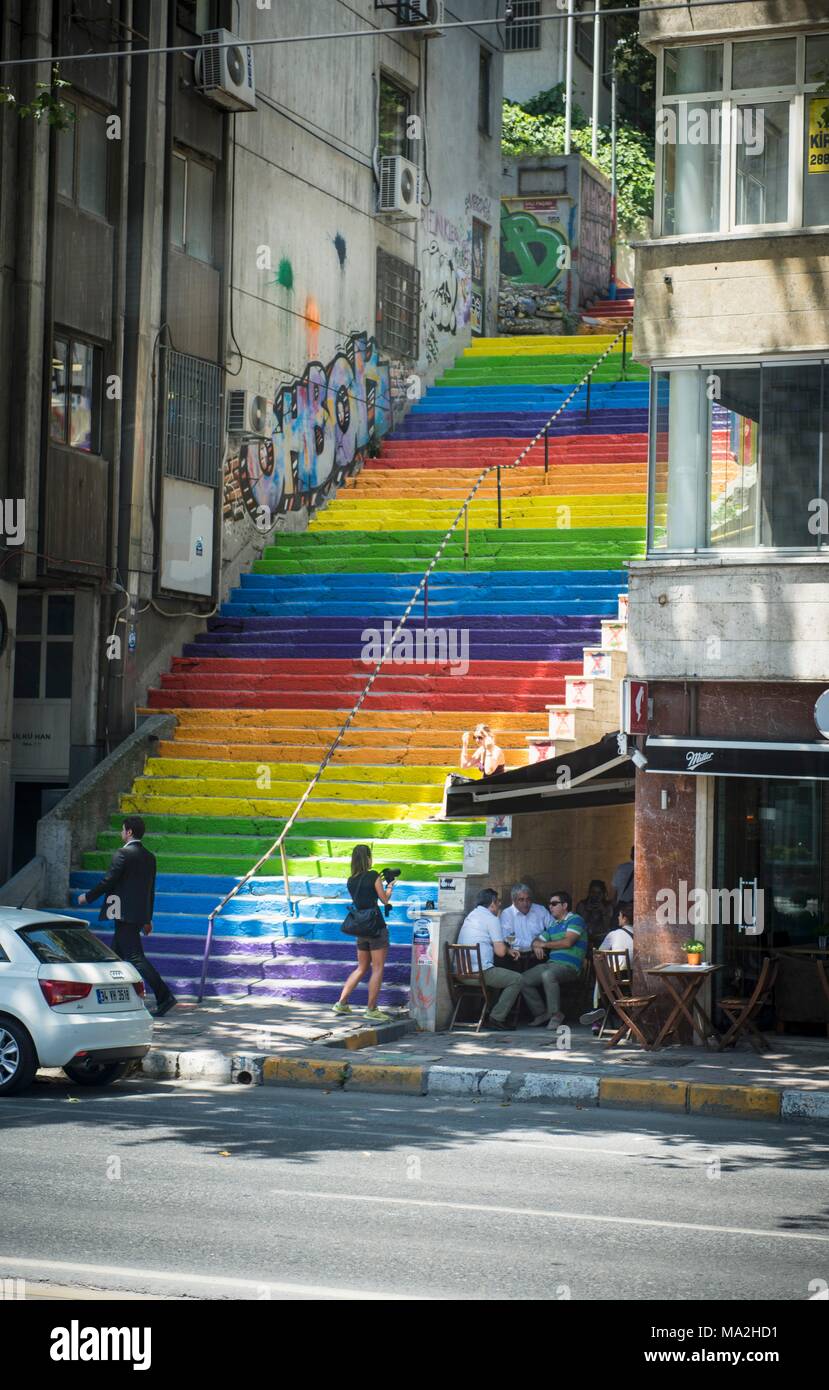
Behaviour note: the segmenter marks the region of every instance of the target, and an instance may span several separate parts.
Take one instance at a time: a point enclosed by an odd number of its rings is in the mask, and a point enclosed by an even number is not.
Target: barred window
[[[222,370],[217,364],[184,354],[165,346],[161,349],[163,398],[164,402],[162,453],[165,475],[217,488],[220,482],[222,451]]]
[[[541,9],[541,0],[514,0],[514,22],[506,28],[505,35],[506,41],[505,46],[506,52],[536,50],[540,48],[540,40],[541,26],[539,20]]]
[[[420,275],[417,269],[403,260],[378,249],[377,258],[376,336],[379,345],[394,355],[413,360],[418,357],[419,343],[418,327],[420,292]]]

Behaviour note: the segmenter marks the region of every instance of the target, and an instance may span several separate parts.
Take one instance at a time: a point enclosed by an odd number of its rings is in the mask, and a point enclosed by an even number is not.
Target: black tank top
[[[376,891],[375,884],[379,875],[375,869],[348,878],[347,887],[356,907],[360,909],[367,909],[377,906],[379,901]]]

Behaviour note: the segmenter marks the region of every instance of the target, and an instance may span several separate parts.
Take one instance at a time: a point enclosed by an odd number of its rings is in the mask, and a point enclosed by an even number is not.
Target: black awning
[[[765,779],[807,780],[829,780],[829,741],[794,743],[652,736],[647,739],[644,750],[647,761],[646,772],[688,775],[742,777]]]
[[[593,745],[507,772],[479,779],[467,779],[448,790],[447,813],[449,818],[468,818],[488,815],[539,812],[630,803],[634,800],[634,767],[627,753],[620,753],[618,736],[613,732]]]

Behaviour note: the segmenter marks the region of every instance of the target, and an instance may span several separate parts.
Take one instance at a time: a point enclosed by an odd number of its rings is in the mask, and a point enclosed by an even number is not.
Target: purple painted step
[[[269,981],[254,984],[250,990],[251,997],[261,998],[263,997],[294,1001],[332,1004],[336,1002],[341,992],[341,983],[315,984],[303,987],[297,982],[286,982]],[[401,986],[385,985],[380,990],[379,1005],[387,1004],[397,1007],[408,1007],[409,991]],[[351,1004],[365,1005],[367,998],[367,986],[359,985],[351,997]]]
[[[275,958],[264,963],[263,973],[265,980],[315,980],[323,982],[338,982],[341,988],[352,966],[354,961],[341,962],[321,960],[317,958],[304,960],[290,960]],[[387,963],[384,974],[384,980],[389,984],[397,984],[408,987],[410,976],[410,965],[406,962]]]
[[[307,659],[353,659],[359,656],[364,645],[356,639],[347,643],[298,643],[275,640],[267,645],[239,643],[223,646],[206,642],[185,644],[183,650],[184,657],[201,657],[249,659],[266,659],[278,657],[286,660]],[[471,639],[469,643],[469,659],[478,661],[511,659],[515,660],[553,662],[580,660],[584,646],[598,645],[600,631],[599,627],[580,642],[564,645],[494,643]],[[369,670],[373,664],[373,660],[367,663]]]
[[[473,438],[530,438],[545,427],[549,415],[543,412],[509,413],[449,414],[444,418],[441,414],[434,412],[408,418],[402,426],[386,438],[390,440]],[[601,435],[646,432],[648,425],[648,408],[630,408],[626,409],[594,411],[587,423],[584,411],[569,410],[548,428],[550,438],[568,435]]]

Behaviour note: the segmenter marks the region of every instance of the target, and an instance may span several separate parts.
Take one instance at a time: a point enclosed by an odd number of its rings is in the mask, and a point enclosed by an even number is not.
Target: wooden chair
[[[611,1047],[633,1035],[644,1049],[651,1050],[651,1043],[636,1018],[652,1005],[656,998],[655,994],[637,997],[625,992],[625,983],[618,978],[605,957],[609,956],[622,957],[627,964],[628,951],[618,952],[596,951],[593,956],[594,969],[600,992],[608,1004],[608,1011],[613,1010],[623,1022],[605,1045]]]
[[[748,998],[734,997],[719,999],[719,1007],[729,1019],[730,1026],[718,1041],[719,1051],[734,1045],[743,1032],[747,1032],[749,1041],[756,1051],[769,1050],[769,1042],[756,1026],[754,1020],[764,1005],[768,1002],[778,974],[779,961],[766,957],[763,962],[759,977],[752,993]]]
[[[605,960],[617,983],[625,996],[629,998],[632,994],[632,963],[628,950],[616,950],[596,948],[593,952],[593,958],[599,955]],[[599,994],[598,1007],[605,1003],[605,1015],[598,1034],[599,1039],[604,1036],[609,1027],[609,1021],[612,1011],[612,1003],[608,1001],[599,985]]]
[[[445,952],[448,988],[454,1009],[449,1025],[448,1032],[454,1029],[461,1006],[465,998],[481,998],[481,1011],[475,1027],[476,1033],[480,1031],[489,1007],[489,993],[483,977],[483,970],[481,962],[480,945],[468,946],[446,943]]]

